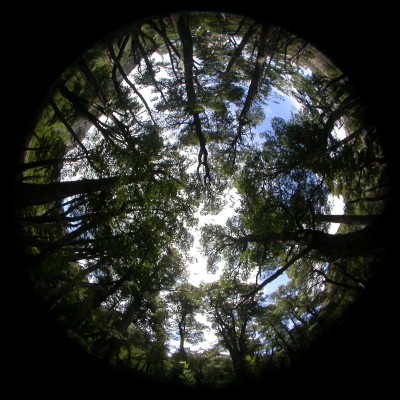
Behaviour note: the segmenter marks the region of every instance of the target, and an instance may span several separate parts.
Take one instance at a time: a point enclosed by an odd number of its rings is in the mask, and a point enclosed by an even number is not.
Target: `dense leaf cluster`
[[[31,278],[46,305],[70,336],[95,356],[106,359],[110,364],[180,381],[187,385],[219,387],[234,381],[246,382],[271,369],[288,365],[339,318],[345,307],[355,301],[373,277],[375,263],[384,252],[385,236],[383,225],[390,194],[384,154],[380,150],[378,132],[365,116],[366,112],[350,81],[312,46],[279,27],[264,25],[238,16],[190,13],[139,22],[101,41],[66,70],[49,93],[28,143],[16,187],[21,247],[32,259]],[[189,282],[188,269],[196,223],[195,212],[218,213],[226,204],[226,193],[237,194],[236,214],[223,225],[209,224],[201,229],[205,269],[219,272],[219,279],[196,287]],[[298,102],[300,108],[288,119],[266,117],[266,111],[278,92]],[[211,329],[218,339],[213,348],[191,351],[189,346],[204,343],[204,333]],[[343,215],[332,215],[333,196],[341,196],[345,205]],[[285,275],[288,282],[271,293],[267,285]],[[341,224],[337,234],[328,233],[332,222]],[[199,315],[206,316],[210,326],[200,322]]]

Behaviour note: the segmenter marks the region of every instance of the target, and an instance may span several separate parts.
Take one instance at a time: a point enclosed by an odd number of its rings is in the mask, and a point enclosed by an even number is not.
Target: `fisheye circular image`
[[[136,372],[184,387],[215,389],[252,383],[267,374],[292,365],[346,317],[347,310],[368,290],[388,247],[386,225],[391,195],[387,161],[380,143],[380,134],[358,92],[347,75],[311,43],[282,28],[235,14],[191,11],[139,20],[101,39],[66,68],[47,95],[27,139],[15,187],[19,245],[31,262],[28,275],[45,308],[72,341],[94,359],[102,360],[113,369]]]

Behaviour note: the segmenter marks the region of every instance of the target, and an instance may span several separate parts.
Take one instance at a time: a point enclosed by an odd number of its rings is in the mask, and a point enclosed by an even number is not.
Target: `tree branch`
[[[235,309],[241,306],[244,302],[255,294],[268,284],[275,280],[287,270],[291,266],[297,261],[303,257],[310,252],[312,246],[307,246],[283,266],[276,271],[276,272],[266,279],[260,284],[256,286],[253,290],[243,296],[242,300],[235,306]]]
[[[113,44],[110,42],[108,45],[108,52],[112,61],[117,68],[123,78],[133,91],[140,99],[145,107],[153,123],[157,126],[157,124],[152,115],[152,113],[146,101],[142,95],[136,88],[133,84],[129,79],[125,72],[116,55],[113,48]]]
[[[200,148],[198,155],[198,165],[197,170],[198,176],[200,175],[199,171],[202,164],[205,169],[205,173],[203,177],[205,188],[209,189],[211,182],[210,170],[208,162],[208,152],[206,146],[206,139],[203,133],[197,105],[197,98],[194,86],[193,69],[193,43],[191,33],[189,28],[182,16],[174,16],[173,19],[177,32],[182,43],[184,68],[184,72],[185,84],[188,102],[188,111],[192,116],[196,134],[199,140]]]
[[[55,102],[52,98],[48,98],[48,102],[53,109],[55,114],[57,117],[63,124],[71,135],[76,143],[77,143],[84,153],[89,164],[95,171],[101,174],[101,171],[95,166],[91,160],[91,158],[89,152],[73,129],[64,116],[61,111],[58,107]]]
[[[358,286],[348,285],[348,284],[330,279],[324,272],[318,269],[314,268],[313,271],[314,272],[318,275],[322,276],[324,278],[324,282],[327,283],[333,284],[333,285],[341,287],[348,289],[352,289],[361,290],[364,288],[360,286]]]

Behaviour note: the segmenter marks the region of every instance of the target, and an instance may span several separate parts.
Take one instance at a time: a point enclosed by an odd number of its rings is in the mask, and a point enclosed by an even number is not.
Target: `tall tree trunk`
[[[130,87],[133,91],[140,99],[146,109],[148,113],[150,118],[154,124],[154,125],[158,125],[157,124],[152,115],[152,113],[146,101],[142,95],[136,88],[133,84],[129,79],[118,59],[115,53],[113,48],[113,44],[110,42],[108,46],[108,48],[109,54],[114,64],[120,73],[124,80]]]
[[[185,342],[186,331],[185,322],[185,315],[182,315],[182,317],[178,324],[179,336],[180,339],[179,350],[180,359],[185,360],[187,359],[185,347],[184,348]]]
[[[373,221],[379,215],[318,215],[314,218],[320,222],[326,222],[343,224],[356,225],[367,225]]]
[[[241,41],[240,43],[233,53],[231,58],[229,61],[225,70],[222,78],[220,87],[222,88],[225,86],[227,79],[228,81],[228,76],[233,66],[239,58],[241,55],[246,45],[251,39],[256,29],[256,23],[252,23],[248,29],[243,36]]]
[[[84,56],[80,56],[77,61],[77,64],[82,73],[88,82],[93,88],[95,91],[97,96],[100,100],[103,106],[105,106],[106,105],[108,101],[105,94],[103,90],[99,85],[97,81],[93,75],[91,71],[83,57]]]
[[[329,259],[348,258],[354,257],[366,254],[373,250],[376,250],[383,247],[387,244],[388,234],[387,228],[385,225],[385,219],[383,216],[379,216],[372,222],[361,230],[344,234],[330,234],[318,231],[314,231],[310,233],[311,245],[312,248],[317,251],[320,256],[325,257]]]
[[[55,215],[48,214],[31,216],[26,216],[19,218],[19,222],[25,225],[30,225],[39,226],[45,224],[49,224],[58,223],[62,225],[67,225],[74,222],[78,222],[90,217],[88,215],[84,215],[73,217],[68,217],[66,213],[58,213]]]
[[[54,100],[50,98],[49,97],[48,102],[53,109],[55,114],[57,117],[63,124],[71,135],[74,140],[79,146],[83,151],[87,158],[88,163],[91,165],[94,170],[98,172],[98,169],[92,164],[91,159],[89,152],[71,126],[66,119],[61,111],[58,107]]]
[[[90,84],[94,88],[97,95],[101,101],[103,107],[100,108],[100,111],[108,117],[110,117],[114,123],[118,128],[118,132],[125,139],[127,144],[131,144],[130,143],[132,139],[129,135],[129,130],[114,114],[108,107],[109,102],[103,88],[99,84],[97,80],[90,69],[87,65],[83,57],[78,58],[78,65],[86,79]],[[125,71],[121,68],[122,72]]]
[[[334,110],[329,114],[328,118],[323,127],[323,131],[327,139],[334,128],[335,123],[349,111],[353,107],[354,107],[358,100],[357,97],[351,94]]]
[[[239,125],[235,137],[236,142],[241,140],[242,135],[242,131],[243,127],[248,121],[247,117],[251,107],[255,99],[257,93],[262,82],[267,56],[267,47],[268,37],[270,29],[267,25],[263,25],[261,30],[256,61],[254,70],[245,101],[240,114],[238,120]]]
[[[182,58],[178,50],[169,38],[167,33],[165,24],[163,20],[161,20],[163,19],[159,20],[160,27],[158,27],[154,21],[149,21],[147,22],[149,26],[150,26],[163,38],[167,48],[172,49],[173,53],[177,56],[178,59]]]
[[[97,179],[84,179],[76,181],[55,182],[51,183],[43,184],[21,183],[16,186],[16,202],[18,206],[28,206],[44,204],[56,201],[60,201],[68,197],[82,194],[91,193],[104,190],[110,190],[120,184],[122,181],[121,177],[115,176],[117,177],[112,177]]]
[[[235,237],[224,234],[219,235],[223,247],[232,246],[239,246],[250,242],[267,243],[279,242],[285,245],[305,245],[310,249],[317,251],[320,256],[330,258],[348,258],[362,255],[374,250],[381,248],[385,245],[389,234],[385,225],[389,216],[389,212],[376,217],[371,223],[360,230],[344,234],[331,234],[316,230],[300,230],[293,232],[284,232],[266,235],[257,235],[251,234],[239,237]]]
[[[77,277],[75,277],[61,286],[57,286],[51,289],[46,292],[46,304],[48,304],[50,308],[56,305],[57,300],[61,299],[69,293],[75,288],[81,286],[83,280],[91,273],[99,269],[106,263],[102,260],[85,269],[80,271]]]
[[[157,90],[163,100],[166,105],[167,101],[165,97],[161,88],[160,88],[155,75],[152,64],[149,59],[145,50],[139,40],[138,42],[138,46],[140,53],[141,53],[146,65],[147,69],[149,73],[154,86]]]
[[[64,160],[63,158],[54,158],[50,159],[33,161],[21,164],[18,167],[18,171],[21,172],[27,171],[27,170],[35,168],[39,168],[48,167],[56,165],[58,166],[61,165]]]
[[[364,132],[364,130],[360,128],[342,139],[335,144],[332,145],[325,150],[326,153],[331,153],[329,152],[335,151],[342,146],[348,143],[359,136]]]
[[[203,133],[198,109],[197,98],[194,86],[193,71],[193,43],[190,30],[183,16],[179,15],[173,17],[174,23],[182,44],[183,51],[184,73],[185,84],[188,102],[188,110],[193,118],[193,124],[195,128],[196,136],[198,137],[200,148],[198,155],[198,166],[197,170],[199,175],[199,169],[202,164],[206,170],[203,178],[205,186],[211,184],[210,169],[208,163],[208,152],[206,146],[206,139]]]
[[[141,296],[134,296],[127,308],[122,318],[116,325],[117,330],[122,336],[126,336],[129,325],[134,321],[135,315],[137,311],[141,304],[142,298]],[[115,336],[113,336],[107,340],[104,346],[106,349],[104,356],[106,360],[110,360],[111,362],[113,356],[118,356],[119,349],[120,349],[124,342],[124,340]]]

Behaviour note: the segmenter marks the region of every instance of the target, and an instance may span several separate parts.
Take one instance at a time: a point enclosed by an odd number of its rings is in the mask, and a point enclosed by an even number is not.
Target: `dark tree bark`
[[[178,59],[182,58],[181,57],[180,53],[174,44],[170,40],[166,31],[166,27],[164,22],[161,18],[159,21],[160,27],[158,27],[154,21],[149,21],[148,24],[150,26],[163,38],[167,48],[172,50]]]
[[[160,94],[165,104],[167,101],[161,89],[160,88],[155,75],[152,64],[149,59],[145,49],[143,47],[140,41],[138,39],[137,44],[138,49],[144,60],[154,86]],[[139,32],[141,33],[139,34],[143,36],[143,32]]]
[[[90,85],[94,88],[97,95],[101,101],[103,107],[100,107],[100,111],[104,114],[111,118],[115,125],[118,129],[118,133],[125,139],[128,144],[131,142],[131,138],[129,135],[129,130],[114,114],[108,107],[109,102],[107,98],[103,88],[99,84],[98,80],[95,78],[90,69],[87,65],[83,57],[78,58],[78,65],[83,74]],[[124,70],[121,68],[122,72]]]
[[[251,107],[254,101],[260,86],[261,85],[267,58],[268,40],[269,33],[270,29],[267,25],[263,25],[261,31],[260,35],[257,55],[254,70],[245,101],[240,114],[238,120],[239,125],[235,137],[235,143],[241,140],[243,127],[248,121],[247,117]],[[272,54],[271,57],[272,60]]]
[[[344,234],[331,234],[316,230],[300,230],[293,232],[284,232],[266,235],[253,235],[253,234],[236,237],[224,234],[217,235],[221,241],[220,248],[231,246],[241,246],[246,243],[253,242],[263,243],[267,244],[275,242],[279,242],[285,245],[304,245],[315,251],[321,256],[327,258],[349,258],[363,255],[383,247],[387,241],[388,233],[385,226],[387,214],[382,214],[377,217],[368,225],[360,230]]]
[[[62,286],[57,286],[51,289],[46,292],[46,304],[51,308],[56,305],[58,300],[61,299],[78,287],[84,287],[82,286],[90,287],[88,282],[83,280],[91,273],[99,269],[106,264],[106,259],[103,259],[84,269],[82,269],[77,276],[61,285]],[[97,289],[101,289],[98,286]],[[91,290],[96,290],[95,288]]]
[[[145,99],[144,98],[129,79],[118,59],[116,55],[115,54],[112,43],[110,43],[108,47],[109,54],[114,64],[120,73],[126,83],[130,86],[134,93],[138,96],[145,107],[149,115],[149,116],[154,124],[157,125],[152,115],[152,113]]]
[[[343,224],[356,225],[367,225],[379,216],[377,215],[317,215],[314,219],[320,222],[326,222]]]
[[[319,255],[328,259],[350,258],[367,254],[371,251],[380,249],[387,244],[388,237],[388,233],[386,225],[386,221],[383,216],[379,216],[375,220],[365,227],[357,231],[344,234],[331,234],[318,231],[313,231],[309,233],[311,246]]]
[[[306,255],[311,251],[311,247],[307,246],[306,248],[302,250],[295,256],[290,260],[283,266],[276,271],[270,276],[248,293],[243,296],[241,301],[234,308],[239,308],[247,299],[251,298],[264,287],[276,279],[280,276],[290,267],[296,262]]]
[[[344,145],[348,143],[359,136],[360,136],[360,134],[364,132],[364,130],[360,128],[361,129],[358,129],[354,132],[350,134],[341,140],[329,147],[324,151],[327,153],[331,153],[329,152],[335,151]]]
[[[116,325],[115,327],[122,337],[126,336],[129,325],[135,320],[135,316],[137,313],[143,299],[141,295],[135,294],[121,319]],[[115,336],[113,336],[107,340],[104,346],[105,350],[104,356],[106,360],[111,360],[115,357],[117,360],[118,356],[119,350],[123,344],[124,344],[125,340]]]
[[[87,100],[80,97],[73,93],[64,85],[60,85],[58,88],[63,97],[67,99],[79,114],[87,118],[88,121],[94,125],[103,136],[113,147],[118,148],[111,136],[110,127],[105,127],[103,123],[96,116],[88,110],[89,104]]]
[[[170,176],[166,172],[161,169],[152,169],[147,171],[144,175],[140,173],[127,176],[118,176],[95,179],[85,179],[74,181],[55,182],[44,184],[20,183],[15,186],[16,203],[17,207],[28,206],[50,203],[56,201],[60,201],[68,197],[101,191],[108,191],[120,186],[141,182],[145,179],[152,179],[154,175]]]
[[[193,71],[193,43],[190,30],[182,15],[172,17],[182,44],[184,68],[184,75],[188,104],[188,110],[193,119],[193,124],[195,128],[196,136],[198,137],[200,148],[198,155],[198,166],[197,170],[199,175],[199,169],[202,164],[206,170],[203,178],[205,186],[209,186],[211,182],[210,171],[208,160],[208,152],[206,146],[206,139],[203,133],[199,114],[197,110],[197,98],[194,86]]]
[[[90,216],[84,215],[73,217],[68,217],[66,213],[59,213],[55,214],[49,214],[30,216],[25,216],[18,219],[24,225],[40,225],[45,224],[60,223],[66,225],[76,222],[79,222],[88,218]]]
[[[52,158],[52,159],[33,161],[22,164],[18,166],[18,171],[22,172],[35,168],[44,168],[52,166],[58,166],[65,160],[62,158]]]
[[[78,66],[85,78],[95,91],[97,96],[100,100],[103,106],[107,105],[107,99],[105,94],[103,90],[99,85],[98,81],[96,80],[87,64],[83,57],[84,56],[82,56],[78,58],[77,63]]]
[[[183,314],[182,314],[179,322],[178,323],[178,328],[180,340],[179,347],[179,352],[180,356],[184,359],[186,359],[186,353],[184,345],[185,345],[186,331],[186,315],[184,311],[183,310]]]
[[[55,102],[51,97],[48,101],[50,105],[53,109],[57,117],[64,125],[69,133],[70,133],[74,140],[82,150],[84,153],[89,164],[96,172],[100,172],[98,168],[94,165],[91,159],[89,152],[80,139],[59,109]]]
[[[229,318],[224,317],[221,313],[218,304],[211,299],[210,300],[211,306],[213,307],[215,319],[218,325],[223,342],[230,355],[234,372],[238,380],[242,383],[246,382],[248,375],[248,370],[246,361],[246,357],[249,353],[246,340],[246,329],[248,321],[248,317],[246,315],[240,322],[237,319],[232,308],[228,314]],[[240,323],[239,328],[236,324]]]
[[[121,177],[108,177],[110,178],[92,179],[84,179],[77,181],[56,182],[44,184],[21,183],[16,186],[16,202],[18,206],[28,206],[44,204],[62,200],[68,197],[82,194],[91,193],[104,190],[110,190],[119,185],[122,181]]]
[[[224,87],[225,84],[228,79],[228,76],[232,68],[237,61],[240,57],[242,53],[244,48],[251,39],[256,29],[256,23],[252,23],[249,28],[243,36],[241,41],[237,48],[235,50],[225,69],[221,83],[221,87]]]

